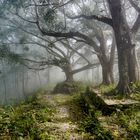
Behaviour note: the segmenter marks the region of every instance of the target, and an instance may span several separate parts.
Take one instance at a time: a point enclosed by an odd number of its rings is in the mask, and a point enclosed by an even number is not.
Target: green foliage
[[[123,113],[122,111],[117,113],[112,117],[114,117],[113,121],[117,123],[119,125],[121,125],[121,127],[125,128],[127,132],[126,133],[126,139],[129,138],[131,140],[138,140],[140,137],[140,118],[139,113],[140,115],[140,110],[135,107],[130,107],[132,108],[126,109]]]
[[[8,56],[8,61],[14,63],[21,63],[19,64],[23,63],[23,60],[22,60],[20,55],[18,54],[16,54],[12,52],[10,52]]]
[[[79,123],[79,122],[84,119],[88,112],[88,109],[85,105],[85,103],[83,99],[80,95],[81,94],[75,94],[71,96],[73,97],[66,103],[69,105],[69,113],[71,121]]]
[[[44,19],[46,23],[46,24],[50,25],[51,24],[55,21],[56,17],[56,14],[54,10],[52,9],[48,9],[45,15],[44,14]]]
[[[82,131],[83,131],[87,133],[87,132],[91,134],[92,135],[94,135],[94,139],[99,140],[113,140],[113,138],[110,131],[105,130],[101,125],[96,116],[94,110],[92,110],[88,113],[90,114],[86,116],[83,120],[83,122],[82,120],[79,126],[81,132]]]
[[[115,89],[115,85],[113,84],[111,85],[107,85],[109,86],[104,85],[100,85],[100,87],[98,87],[99,91],[102,93],[108,93],[114,90]]]
[[[6,57],[9,53],[9,49],[6,45],[2,45],[1,47],[0,45],[0,57],[1,59]]]
[[[29,103],[24,103],[14,107],[10,106],[3,108],[0,109],[0,132],[1,136],[0,138],[3,138],[8,137],[12,139],[28,139],[35,140],[33,139],[49,140],[50,138],[50,136],[45,125],[47,122],[51,121],[51,117],[53,114],[53,110],[50,109],[50,107],[36,99]]]
[[[130,99],[131,98],[137,101],[140,101],[140,93],[139,92],[137,93],[133,93],[130,95]]]
[[[90,109],[85,103],[85,102],[81,96],[79,95],[81,94],[74,94],[71,99],[68,103],[69,107],[69,112],[71,121],[76,122],[78,125],[78,129],[76,130],[82,132],[80,133],[84,133],[88,134],[88,138],[90,139],[105,140],[109,140],[113,139],[110,131],[106,130],[101,126],[100,122],[97,118],[102,115],[101,112],[97,111],[96,110],[96,113],[94,109]]]
[[[62,22],[60,17],[58,20],[57,15],[58,17],[57,12],[57,11],[53,9],[49,8],[48,8],[46,13],[45,13],[43,17],[46,25],[47,25],[47,29],[49,30],[56,31],[62,31],[64,28],[64,24],[62,19]]]
[[[52,62],[54,65],[63,67],[64,66],[67,64],[68,64],[68,62],[66,58],[62,58],[60,59],[54,58],[52,61]]]
[[[5,45],[1,45],[3,46],[0,46],[0,59],[3,59],[10,63],[23,63],[23,61],[20,55],[13,52],[11,52],[9,47]]]
[[[140,82],[135,82],[137,83],[132,83],[130,84],[131,94],[126,95],[120,94],[116,91],[116,85],[114,84],[108,85],[110,86],[102,85],[101,85],[98,87],[96,88],[104,95],[108,95],[106,96],[111,97],[115,99],[116,98],[117,99],[130,98],[136,100],[140,100],[140,95],[139,97],[140,93]]]

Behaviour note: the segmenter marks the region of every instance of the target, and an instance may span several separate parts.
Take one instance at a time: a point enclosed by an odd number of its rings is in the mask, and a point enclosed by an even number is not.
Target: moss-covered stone
[[[74,82],[62,82],[57,84],[53,91],[53,93],[62,93],[66,94],[77,93],[78,92],[79,93],[84,91],[86,86],[81,82],[77,82],[73,81]]]
[[[89,104],[89,106],[94,108],[94,107],[98,109],[96,110],[101,110],[104,115],[108,115],[117,110],[116,109],[114,106],[110,106],[106,104],[104,100],[103,100],[99,94],[93,91],[88,88],[87,88],[86,92],[81,94],[81,95],[87,104]]]

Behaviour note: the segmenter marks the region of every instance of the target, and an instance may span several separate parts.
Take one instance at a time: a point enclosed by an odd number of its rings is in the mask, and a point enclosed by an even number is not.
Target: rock
[[[84,85],[80,82],[76,82],[72,81],[74,82],[62,82],[57,84],[53,91],[53,93],[61,93],[68,94],[80,92],[83,90],[84,90]]]

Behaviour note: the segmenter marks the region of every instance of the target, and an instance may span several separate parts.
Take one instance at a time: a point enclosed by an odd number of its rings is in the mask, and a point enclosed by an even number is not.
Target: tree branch
[[[130,3],[133,8],[139,13],[140,13],[140,8],[133,0],[129,0]]]
[[[71,38],[76,37],[84,39],[87,44],[94,47],[94,50],[99,53],[100,51],[100,50],[93,40],[84,34],[81,33],[77,31],[78,32],[71,32],[71,31],[66,33],[60,32],[48,32],[44,30],[46,29],[42,29],[39,25],[39,29],[43,35],[45,35],[55,37],[62,37]]]
[[[140,27],[140,12],[139,14],[132,28],[131,27],[131,32],[134,34],[136,34]]]
[[[132,28],[131,27],[131,32],[134,34],[136,34],[140,26],[140,8],[133,0],[129,0],[130,3],[133,8],[139,13],[137,18]]]
[[[86,65],[81,68],[76,69],[72,71],[72,74],[75,74],[88,69],[94,66],[100,65],[100,63],[96,63],[94,64],[90,64]]]
[[[72,19],[76,19],[83,18],[89,20],[95,19],[96,20],[107,24],[113,27],[113,24],[112,19],[107,17],[94,15],[86,15],[82,14],[77,16],[72,17],[68,16],[68,18]]]
[[[70,49],[76,53],[81,57],[89,64],[90,64],[90,61],[82,54],[78,52],[79,51],[75,49],[68,44],[62,41],[60,42],[66,47]]]

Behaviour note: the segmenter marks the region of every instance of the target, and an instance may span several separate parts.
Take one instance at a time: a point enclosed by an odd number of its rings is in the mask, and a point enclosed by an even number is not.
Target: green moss
[[[73,122],[77,122],[78,123],[87,115],[88,109],[85,105],[85,103],[83,99],[80,95],[81,94],[76,94],[71,97],[71,100],[68,101],[67,104],[69,106],[69,110],[70,120]]]
[[[139,91],[140,88],[139,83],[134,84],[134,83],[130,85],[130,87],[132,91],[132,92],[131,94],[127,94],[125,95],[121,94],[116,91],[116,85],[113,84],[108,86],[104,85],[99,85],[101,86],[95,88],[102,94],[102,97],[112,99],[119,99],[117,100],[126,99],[130,99],[139,100],[140,102],[140,95],[139,97],[140,93],[140,89]]]
[[[103,94],[108,93],[115,89],[116,86],[113,84],[111,85],[107,85],[109,86],[104,85],[100,85],[99,87],[96,88]]]
[[[61,93],[68,94],[75,93],[79,93],[85,90],[86,86],[81,82],[60,82],[62,83],[58,83],[54,89],[53,93]]]

